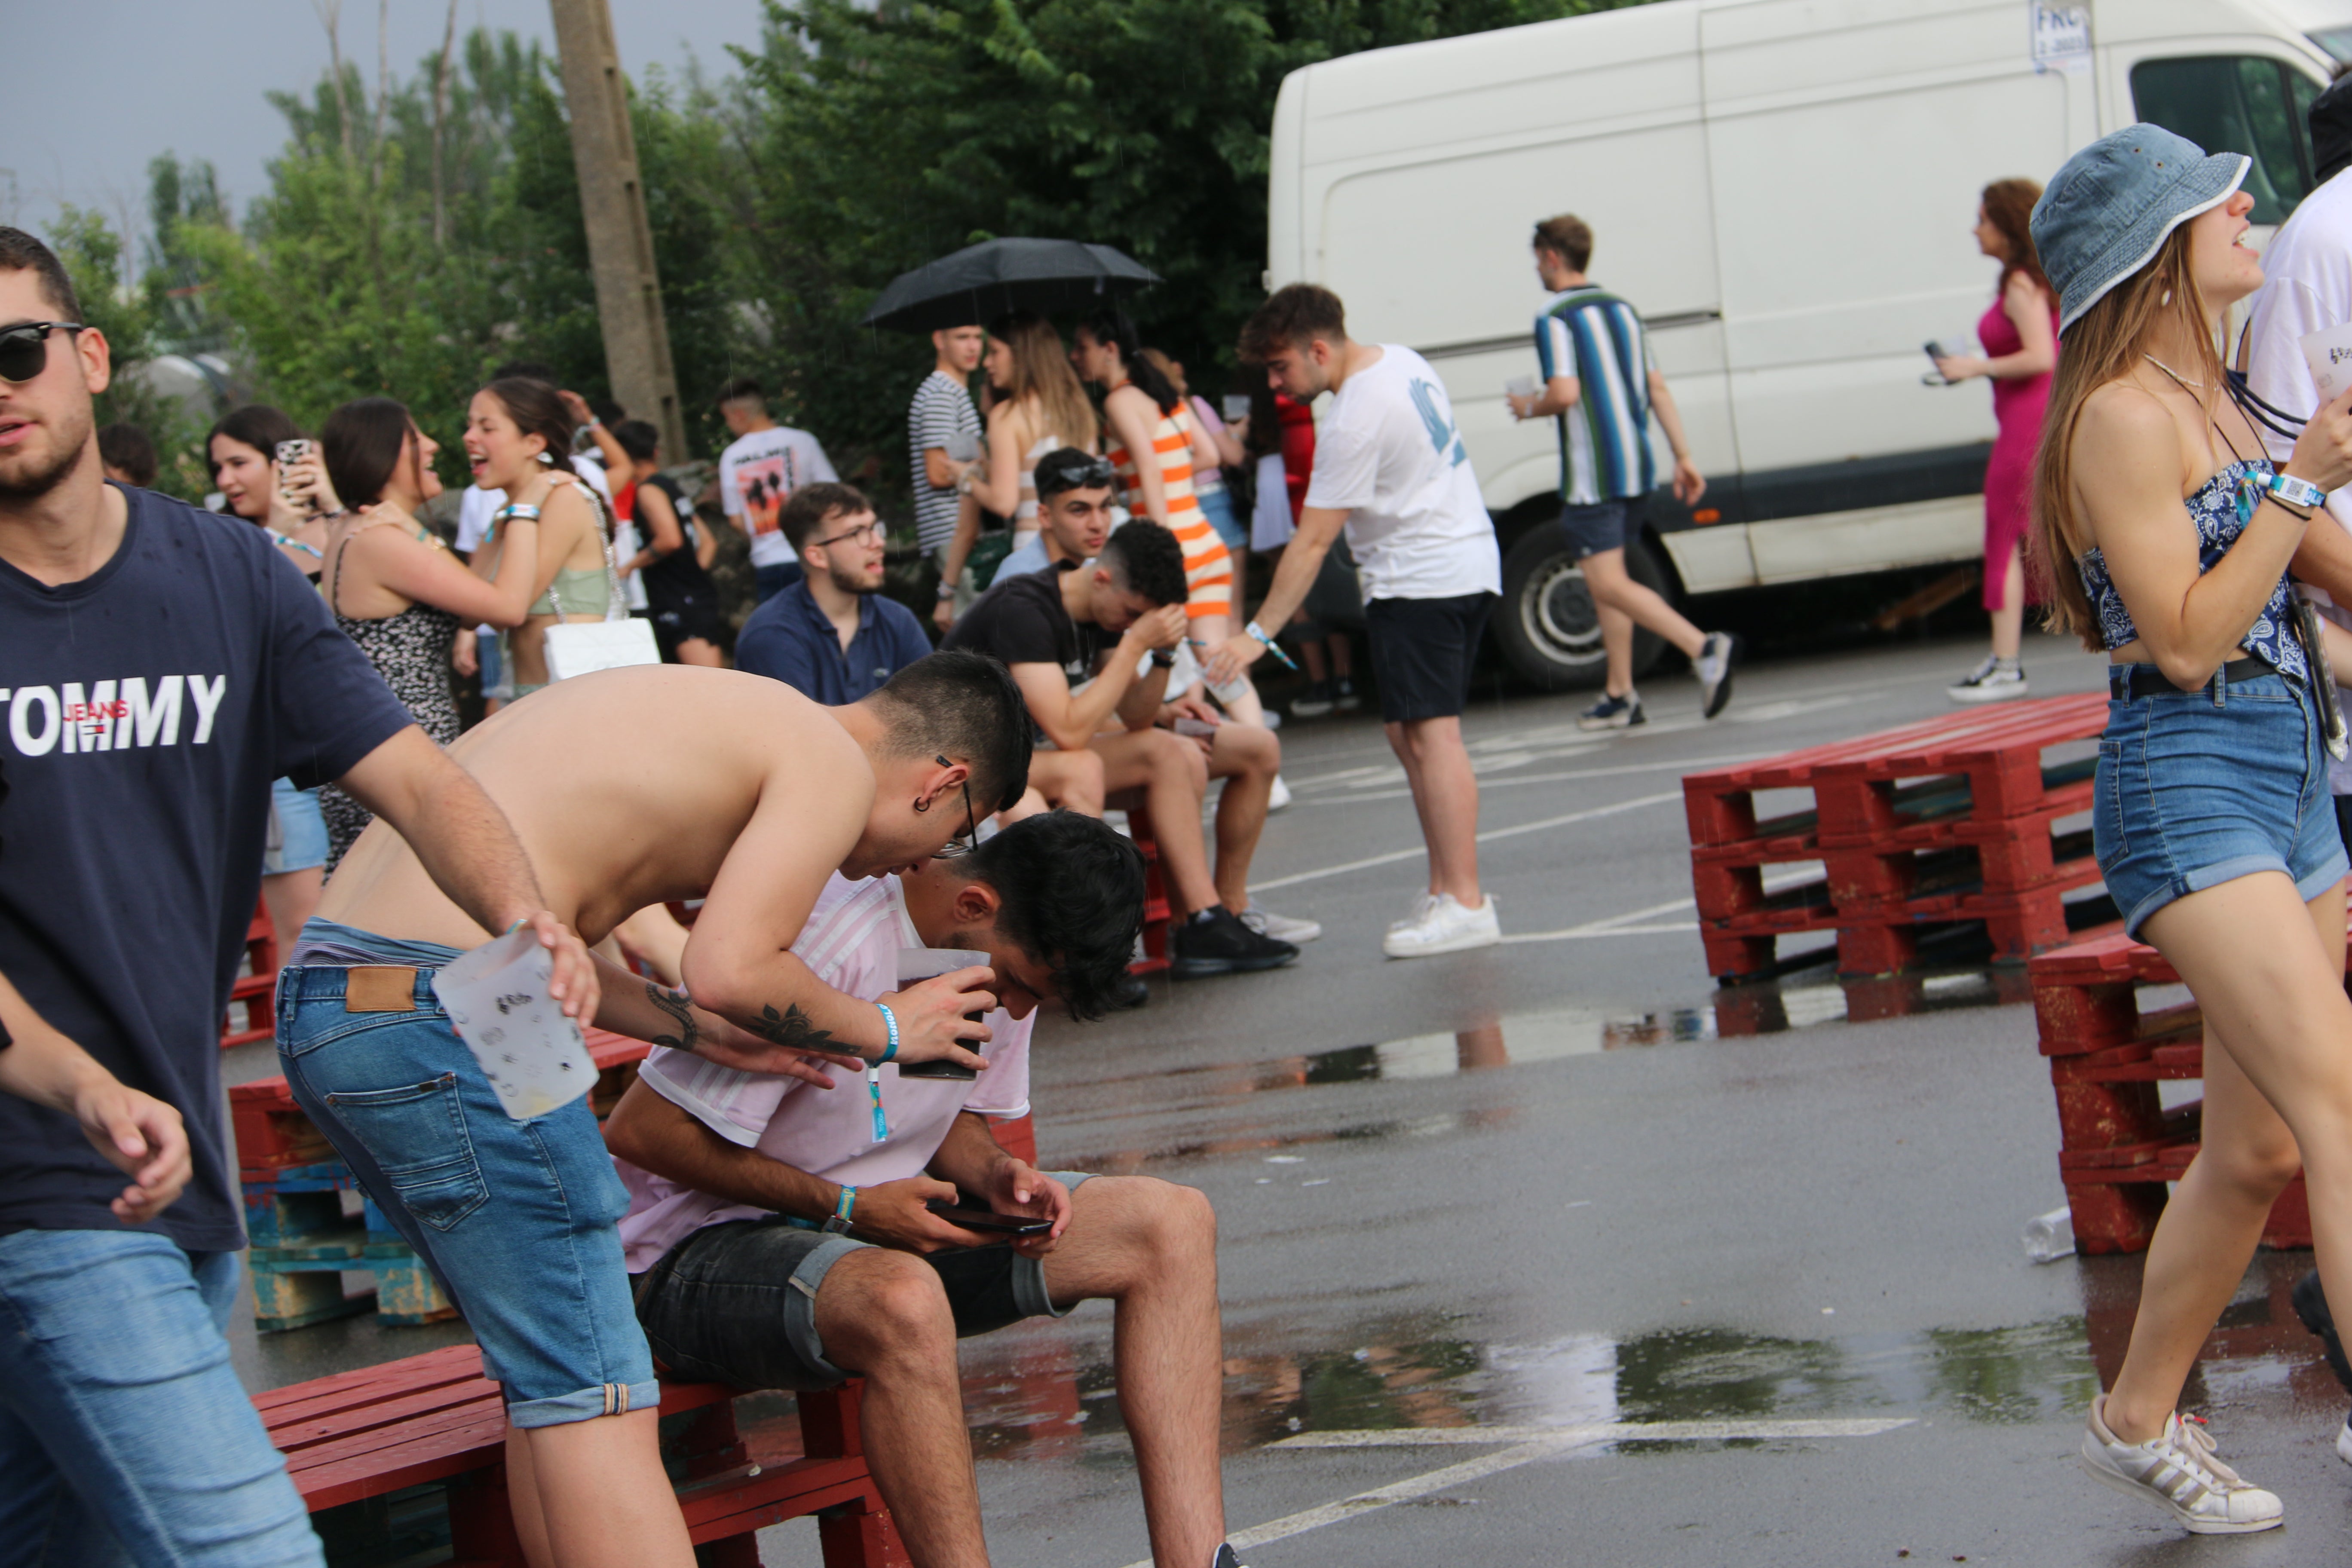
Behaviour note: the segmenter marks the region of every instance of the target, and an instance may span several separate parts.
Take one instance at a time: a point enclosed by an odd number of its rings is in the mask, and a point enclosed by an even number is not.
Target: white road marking
[[[1480,844],[1611,816],[1630,810],[1684,799],[1679,788],[1510,827],[1483,832],[1476,837]],[[1261,892],[1425,856],[1425,847],[1417,844],[1412,847],[1271,879],[1254,881],[1253,891]]]
[[[1284,1517],[1231,1535],[1231,1543],[1240,1552],[1466,1484],[1579,1447],[1619,1440],[1684,1441],[1861,1436],[1874,1436],[1913,1424],[1909,1418],[1835,1420],[1733,1420],[1657,1423],[1624,1423],[1555,1427],[1508,1426],[1303,1433],[1270,1445],[1272,1448],[1358,1448],[1418,1446],[1511,1445],[1492,1453]],[[1128,1568],[1153,1568],[1149,1559]]]
[[[1541,1442],[1574,1447],[1612,1441],[1687,1441],[1874,1436],[1914,1423],[1914,1417],[1810,1419],[1721,1419],[1649,1423],[1624,1422],[1551,1426],[1517,1426],[1315,1431],[1301,1433],[1268,1445],[1271,1448],[1351,1448]]]

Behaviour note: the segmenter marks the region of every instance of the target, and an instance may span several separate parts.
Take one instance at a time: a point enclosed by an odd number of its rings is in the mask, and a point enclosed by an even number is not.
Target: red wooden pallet
[[[1170,966],[1169,948],[1171,911],[1161,862],[1142,789],[1119,792],[1108,800],[1108,805],[1126,811],[1130,840],[1144,858],[1146,875],[1146,903],[1142,933],[1143,956],[1130,963],[1130,973],[1144,975],[1165,971]]]
[[[2095,863],[2084,858],[2058,867],[2050,880],[2023,891],[1990,892],[1970,888],[1882,904],[1865,903],[1842,910],[1832,907],[1824,881],[1779,894],[1767,907],[1724,920],[1700,920],[1709,972],[1724,978],[1762,973],[1772,966],[1779,937],[1832,929],[1838,932],[1838,969],[1845,975],[1892,974],[1915,962],[1920,942],[1933,928],[1958,921],[1981,922],[1998,962],[2023,962],[2040,950],[2067,941],[2069,931],[2064,895],[2101,880]]]
[[[275,1077],[233,1086],[228,1090],[232,1124],[241,1169],[247,1180],[261,1179],[271,1171],[335,1160],[335,1152],[294,1100],[285,1077]],[[590,1091],[590,1104],[601,1120],[635,1079],[635,1068],[652,1049],[648,1044],[591,1026],[582,1031],[591,1057],[600,1072],[597,1083]]]
[[[1982,822],[2013,818],[2054,804],[2052,785],[2074,781],[2073,773],[2047,779],[2042,755],[2048,747],[2095,737],[2105,727],[2106,698],[2095,693],[2016,702],[1947,715],[1879,733],[1686,776],[1684,783],[1692,845],[1723,846],[1809,832],[1820,847],[1867,847],[1916,823],[1917,796],[1898,787],[1903,781],[1965,777],[1968,815]],[[1760,792],[1808,787],[1814,795],[1813,811],[1759,823],[1754,799]],[[1938,784],[1927,793],[1945,794],[1953,786]]]
[[[454,1557],[458,1563],[520,1567],[523,1562],[506,1497],[504,1466],[507,1423],[499,1386],[482,1376],[478,1349],[467,1344],[272,1391],[253,1400],[312,1512],[417,1486],[448,1481]],[[734,1426],[730,1388],[665,1380],[660,1409],[665,1417],[700,1413],[666,1429],[665,1459],[686,1477],[677,1487],[681,1510],[704,1562],[756,1565],[755,1531],[786,1519],[818,1513],[826,1568],[891,1568],[908,1562],[868,1473],[858,1434],[859,1384],[798,1396],[804,1457],[779,1465],[752,1465]]]
[[[2069,1195],[2077,1249],[2084,1254],[2144,1251],[2164,1206],[2167,1183],[2180,1180],[2199,1148],[2197,1103],[2163,1110],[2157,1088],[2158,1082],[2197,1080],[2203,1077],[2203,1019],[2194,1000],[2142,1009],[2144,988],[2179,983],[2177,973],[2157,951],[2116,929],[2034,957],[2030,965],[2041,1054],[2049,1058],[2061,1134],[2060,1172]],[[2273,1205],[2263,1240],[2277,1249],[2312,1246],[2307,1195],[2300,1174]]]
[[[279,965],[275,929],[265,902],[258,906],[246,938],[246,971],[233,984],[228,1011],[224,1019],[220,1043],[223,1049],[274,1037],[275,984]],[[236,1014],[241,1006],[245,1013],[243,1026],[239,1027]]]

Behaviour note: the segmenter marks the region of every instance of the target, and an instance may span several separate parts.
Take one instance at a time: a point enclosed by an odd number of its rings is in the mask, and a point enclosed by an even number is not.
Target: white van
[[[1559,458],[1553,421],[1514,422],[1503,400],[1507,382],[1533,374],[1532,321],[1546,301],[1531,268],[1532,224],[1573,211],[1596,231],[1591,275],[1643,310],[1710,489],[1694,512],[1661,489],[1628,566],[1655,586],[1693,595],[1980,558],[1982,467],[1995,428],[1984,384],[1923,385],[1926,342],[1964,342],[1990,299],[1995,271],[1970,235],[1981,187],[2008,175],[2046,180],[2071,152],[2119,125],[2151,120],[2212,149],[2251,153],[2256,224],[2275,226],[2313,183],[2304,111],[2352,49],[2352,0],[2106,0],[2063,8],[2015,0],[1662,0],[1627,9],[1353,55],[1295,71],[1282,83],[1271,138],[1268,286],[1319,281],[1344,300],[1354,338],[1412,345],[1444,374],[1507,556],[1497,637],[1514,667],[1547,685],[1597,679],[1601,651],[1589,598],[1558,534]]]

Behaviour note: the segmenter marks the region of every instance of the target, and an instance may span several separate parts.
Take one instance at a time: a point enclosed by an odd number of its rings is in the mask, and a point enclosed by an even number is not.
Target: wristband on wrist
[[[887,1044],[882,1055],[873,1064],[877,1066],[893,1061],[897,1055],[900,1045],[900,1034],[899,1026],[893,1011],[888,1005],[877,1002],[877,1005],[885,1021],[887,1033]]]
[[[857,1187],[844,1184],[841,1188],[834,1214],[824,1221],[822,1230],[831,1234],[845,1234],[852,1228],[854,1207],[857,1193]]]
[[[2273,474],[2264,488],[2273,498],[2295,507],[2315,510],[2326,503],[2328,492],[2308,481],[2282,472]]]
[[[1297,666],[1276,644],[1273,638],[1257,621],[1252,620],[1244,626],[1244,633],[1259,642],[1286,668],[1295,671]]]
[[[943,577],[938,586],[937,595],[938,599],[943,602],[950,600],[954,597],[957,590],[953,582]]]

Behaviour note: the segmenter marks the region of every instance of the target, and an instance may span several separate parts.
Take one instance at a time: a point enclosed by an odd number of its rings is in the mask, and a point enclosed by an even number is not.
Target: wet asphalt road
[[[1293,724],[1283,732],[1295,805],[1270,824],[1255,870],[1262,903],[1327,925],[1293,971],[1167,987],[1143,1010],[1088,1026],[1042,1026],[1033,1071],[1044,1163],[1196,1184],[1219,1210],[1227,1362],[1226,1510],[1255,1568],[1371,1564],[2314,1563],[2352,1557],[2352,1479],[2328,1446],[2347,1403],[2284,1300],[2308,1254],[2261,1255],[2189,1392],[2238,1467],[2286,1499],[2288,1527],[2262,1538],[2200,1540],[2082,1478],[2072,1459],[2084,1405],[2119,1359],[2138,1284],[2137,1258],[2028,1264],[2017,1238],[2026,1219],[2062,1202],[2050,1089],[2019,976],[1965,966],[1851,994],[1823,965],[1725,994],[1707,976],[1691,915],[1682,772],[1859,734],[1948,710],[1940,689],[1975,661],[1974,645],[1951,641],[1788,658],[1744,670],[1729,713],[1703,724],[1686,676],[1651,682],[1647,729],[1599,739],[1575,732],[1573,697],[1484,700],[1465,722],[1483,778],[1484,872],[1511,940],[1503,948],[1402,965],[1381,959],[1377,938],[1420,883],[1419,837],[1402,780],[1369,714]],[[1003,1563],[1122,1568],[1148,1551],[1111,1375],[1108,1308],[967,1342],[964,1362],[993,1558]],[[384,1331],[359,1320],[236,1345],[248,1384],[268,1386],[463,1338],[459,1327]],[[2027,649],[2037,695],[2096,689],[2098,661],[2050,638]],[[770,1563],[815,1563],[813,1531],[784,1526],[765,1542]],[[1727,1421],[1655,1441],[1562,1428]],[[231,1079],[274,1070],[257,1052],[237,1053]]]

